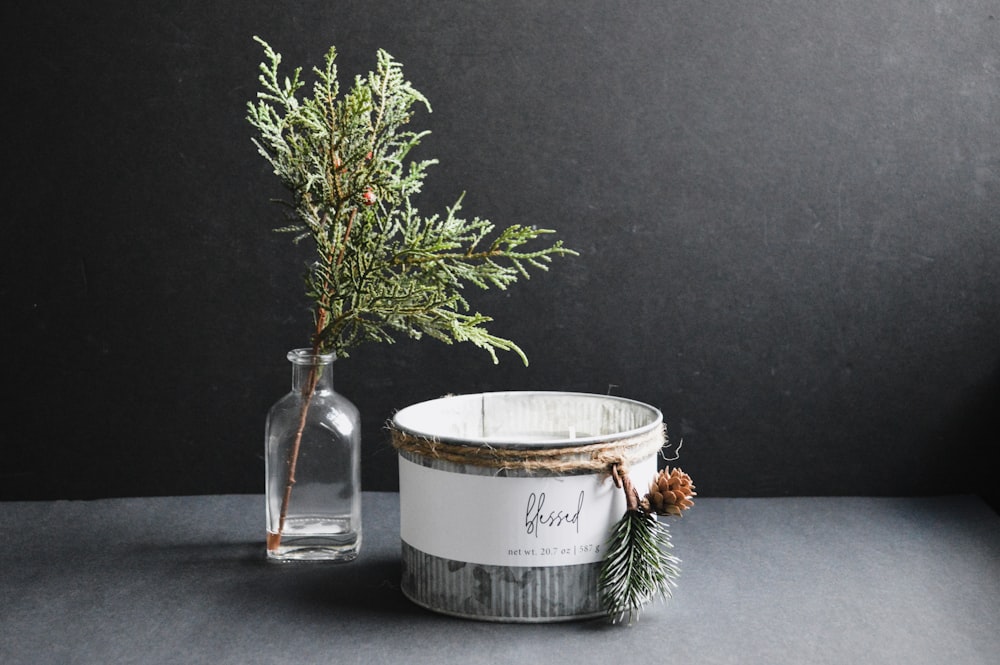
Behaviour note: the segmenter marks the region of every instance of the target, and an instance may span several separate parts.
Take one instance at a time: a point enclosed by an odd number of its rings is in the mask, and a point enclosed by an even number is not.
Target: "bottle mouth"
[[[300,348],[289,351],[287,355],[288,360],[294,364],[307,366],[329,364],[333,362],[336,358],[335,353],[316,353],[310,348]]]

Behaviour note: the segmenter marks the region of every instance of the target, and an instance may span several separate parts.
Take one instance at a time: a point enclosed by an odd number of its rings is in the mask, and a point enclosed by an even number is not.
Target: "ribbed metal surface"
[[[597,597],[600,563],[569,566],[545,567],[521,567],[493,566],[454,561],[426,554],[402,542],[402,590],[407,597],[417,604],[439,612],[473,619],[509,622],[545,622],[574,620],[603,614]]]

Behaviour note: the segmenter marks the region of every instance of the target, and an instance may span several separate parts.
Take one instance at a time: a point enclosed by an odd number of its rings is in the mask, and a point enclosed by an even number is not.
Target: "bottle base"
[[[325,561],[345,563],[356,559],[361,548],[361,539],[355,539],[351,544],[332,543],[330,538],[311,536],[307,538],[282,538],[281,544],[274,548],[268,547],[267,552],[267,560],[276,563],[282,563],[300,561]],[[270,532],[267,540],[272,540]]]
[[[287,534],[280,538],[274,533],[268,531],[266,556],[268,561],[277,563],[294,562],[349,562],[357,558],[360,550],[361,540],[360,535],[340,533],[335,534],[299,536]]]

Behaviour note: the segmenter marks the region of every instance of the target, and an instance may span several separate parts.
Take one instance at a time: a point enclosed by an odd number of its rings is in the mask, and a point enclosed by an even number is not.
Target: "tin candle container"
[[[636,488],[645,488],[657,473],[657,454],[665,441],[661,411],[641,402],[611,396],[557,392],[502,392],[447,397],[416,404],[397,412],[391,424],[393,443],[399,453],[402,564],[402,592],[415,603],[438,612],[468,618],[508,622],[542,622],[571,620],[603,615],[597,586],[601,562],[612,529],[626,509],[624,494],[609,477],[613,464],[627,470]]]

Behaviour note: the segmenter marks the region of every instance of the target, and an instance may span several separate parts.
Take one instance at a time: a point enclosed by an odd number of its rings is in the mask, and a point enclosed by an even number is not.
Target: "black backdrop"
[[[396,489],[395,458],[381,426],[395,409],[447,393],[536,388],[611,393],[658,405],[702,495],[985,493],[993,478],[983,469],[996,435],[1000,373],[1000,1],[723,0],[431,2],[353,0],[141,3],[97,0],[86,3],[7,3],[2,11],[5,40],[2,306],[3,444],[0,491],[5,499],[262,491],[263,414],[290,385],[286,350],[306,343],[310,326],[299,275],[309,254],[268,229],[280,223],[279,186],[251,144],[244,106],[255,95],[260,34],[293,65],[313,65],[335,42],[344,81],[373,67],[376,48],[390,50],[435,109],[415,122],[433,131],[416,156],[438,158],[419,203],[422,211],[442,210],[466,190],[465,212],[497,221],[553,227],[580,255],[505,292],[470,293],[474,306],[495,317],[494,332],[517,340],[532,359],[527,369],[511,354],[495,367],[480,350],[426,341],[365,348],[337,363],[336,384],[364,413],[364,487],[375,491]]]

